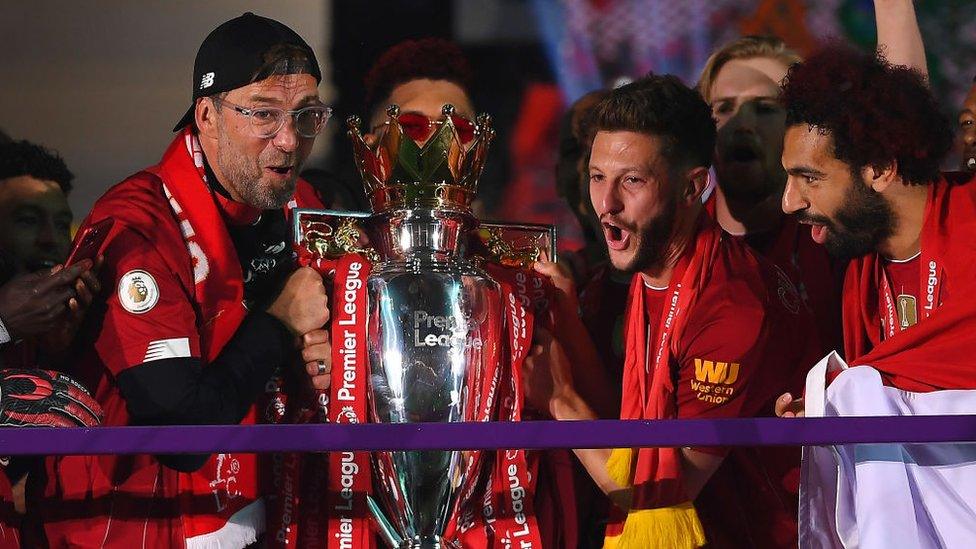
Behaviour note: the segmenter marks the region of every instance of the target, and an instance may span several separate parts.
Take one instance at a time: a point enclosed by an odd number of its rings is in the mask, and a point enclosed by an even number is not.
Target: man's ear
[[[892,160],[887,166],[865,166],[862,170],[862,179],[876,192],[881,193],[890,187],[891,184],[902,181],[898,171],[897,160]]]
[[[681,201],[688,205],[700,203],[702,195],[707,187],[709,179],[709,169],[698,166],[684,173],[684,187],[680,197]]]
[[[214,139],[217,135],[217,116],[219,116],[213,99],[209,97],[204,97],[196,100],[194,114],[194,120],[199,134]]]

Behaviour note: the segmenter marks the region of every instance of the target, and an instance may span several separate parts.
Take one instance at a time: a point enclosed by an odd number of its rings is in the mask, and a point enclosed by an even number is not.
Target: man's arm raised
[[[916,16],[913,0],[874,0],[876,18],[878,50],[884,53],[888,61],[896,65],[904,65],[917,70],[928,79],[928,74],[924,46]]]

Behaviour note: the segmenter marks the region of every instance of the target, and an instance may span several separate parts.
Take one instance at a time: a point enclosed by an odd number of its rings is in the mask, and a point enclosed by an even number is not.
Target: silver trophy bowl
[[[367,334],[370,375],[370,422],[390,423],[485,421],[493,419],[502,331],[500,286],[464,255],[464,238],[475,222],[469,215],[435,210],[400,210],[372,219],[371,238],[382,258],[374,267],[367,281],[369,308]],[[402,548],[457,547],[443,537],[451,521],[459,519],[462,506],[471,496],[481,474],[481,451],[431,451],[373,452],[374,488],[379,500],[369,502],[390,546]]]

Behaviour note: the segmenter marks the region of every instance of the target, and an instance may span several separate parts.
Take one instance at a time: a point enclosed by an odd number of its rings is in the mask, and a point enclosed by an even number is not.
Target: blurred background
[[[776,34],[804,54],[830,39],[842,39],[869,49],[875,45],[873,0],[364,0],[210,1],[36,0],[0,4],[0,129],[15,139],[28,139],[59,151],[77,177],[70,201],[78,222],[106,189],[137,170],[156,163],[172,136],[170,130],[189,104],[192,63],[201,40],[219,23],[248,11],[275,18],[297,30],[315,49],[323,70],[322,97],[337,110],[329,129],[320,138],[306,167],[324,167],[337,174],[352,174],[351,153],[344,134],[344,119],[363,110],[363,77],[381,51],[403,39],[433,36],[453,39],[465,50],[476,73],[474,96],[476,109],[494,115],[498,135],[479,191],[488,218],[557,225],[561,249],[575,249],[581,236],[577,222],[556,191],[554,179],[559,120],[568,105],[588,91],[619,83],[650,71],[676,74],[693,86],[711,49],[743,34]],[[953,119],[976,73],[976,3],[972,0],[917,0],[916,4],[934,90]]]

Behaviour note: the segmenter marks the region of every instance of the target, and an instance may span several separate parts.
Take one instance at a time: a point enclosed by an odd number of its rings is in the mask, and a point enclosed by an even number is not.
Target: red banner
[[[369,263],[359,254],[350,254],[339,259],[336,264],[333,292],[331,329],[332,345],[332,377],[329,404],[329,421],[336,423],[361,423],[367,421],[367,401],[368,365],[366,333],[366,317],[368,310],[366,282],[370,269]],[[332,452],[329,458],[329,466],[327,507],[328,517],[328,547],[353,548],[372,547],[372,542],[366,496],[371,486],[369,459],[368,453],[343,452]]]

